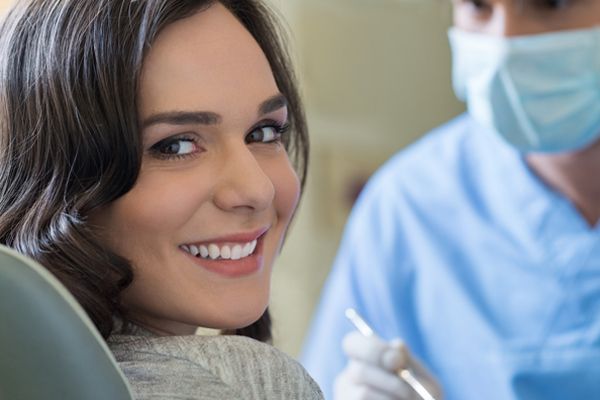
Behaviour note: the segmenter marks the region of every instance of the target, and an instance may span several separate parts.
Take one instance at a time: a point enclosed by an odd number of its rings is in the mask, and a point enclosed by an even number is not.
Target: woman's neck
[[[526,161],[538,176],[550,186],[571,200],[582,216],[592,228],[600,219],[600,141],[596,141],[593,145],[577,152],[554,154],[534,153],[527,156]]]
[[[195,334],[197,327],[183,323],[171,321],[158,320],[150,318],[145,318],[141,315],[128,315],[129,322],[145,330],[153,333],[158,336],[172,336],[191,335]]]

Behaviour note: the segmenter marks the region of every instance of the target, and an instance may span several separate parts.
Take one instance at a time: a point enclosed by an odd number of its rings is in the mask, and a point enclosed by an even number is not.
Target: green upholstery
[[[65,288],[45,269],[35,262],[0,244],[0,400],[124,400],[133,398],[127,382],[102,338],[81,307]]]

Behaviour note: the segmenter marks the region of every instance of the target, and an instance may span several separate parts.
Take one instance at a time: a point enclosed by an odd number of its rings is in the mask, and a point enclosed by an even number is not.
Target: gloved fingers
[[[342,345],[344,351],[349,358],[387,369],[389,371],[394,371],[402,367],[406,364],[407,360],[405,353],[399,348],[393,347],[376,336],[364,336],[356,331],[352,331],[344,337]]]
[[[398,339],[394,339],[387,343],[389,348],[383,353],[381,362],[383,366],[387,369],[391,371],[397,371],[404,368],[410,368],[411,364],[414,360],[411,355],[409,350],[402,340]]]
[[[334,400],[395,400],[393,398],[380,392],[375,389],[368,386],[358,386],[348,378],[348,376],[342,373],[335,380],[333,389],[334,395]]]
[[[410,352],[405,344],[399,339],[392,340],[388,343],[375,336],[366,337],[354,330],[345,336],[342,345],[345,353],[351,359],[344,373],[350,377],[355,384],[355,388],[362,387],[369,387],[374,390],[388,395],[390,399],[413,399],[415,395],[412,390],[404,380],[397,376],[397,371],[406,368],[410,369],[420,382],[437,398],[441,398],[441,388],[433,376]],[[404,397],[395,397],[399,395]]]
[[[376,366],[357,361],[352,360],[348,363],[347,370],[347,375],[349,380],[359,387],[369,387],[377,392],[385,395],[390,399],[396,399],[403,400],[411,398],[412,389],[406,383],[393,372],[390,372]]]
[[[437,398],[442,398],[442,390],[435,378],[416,357],[412,355],[407,347],[401,339],[395,339],[389,342],[389,346],[395,349],[402,353],[405,363],[399,368],[408,368],[415,376],[428,390],[431,393]]]

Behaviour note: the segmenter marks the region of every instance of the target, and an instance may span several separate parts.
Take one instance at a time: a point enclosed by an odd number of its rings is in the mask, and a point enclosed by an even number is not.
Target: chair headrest
[[[62,284],[47,270],[32,260],[0,244],[0,399],[35,399],[58,400],[75,399],[98,400],[129,400],[133,398],[128,384],[104,341],[82,308]]]

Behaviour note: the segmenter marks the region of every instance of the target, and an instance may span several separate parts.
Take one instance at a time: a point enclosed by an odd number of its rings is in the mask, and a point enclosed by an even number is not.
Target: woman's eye
[[[245,139],[246,143],[269,143],[276,142],[280,141],[282,134],[287,130],[287,126],[280,127],[272,126],[263,126],[255,129],[247,135]]]
[[[184,157],[193,154],[198,151],[197,145],[194,139],[185,137],[180,137],[176,138],[167,138],[157,143],[151,147],[151,152],[161,158]]]

